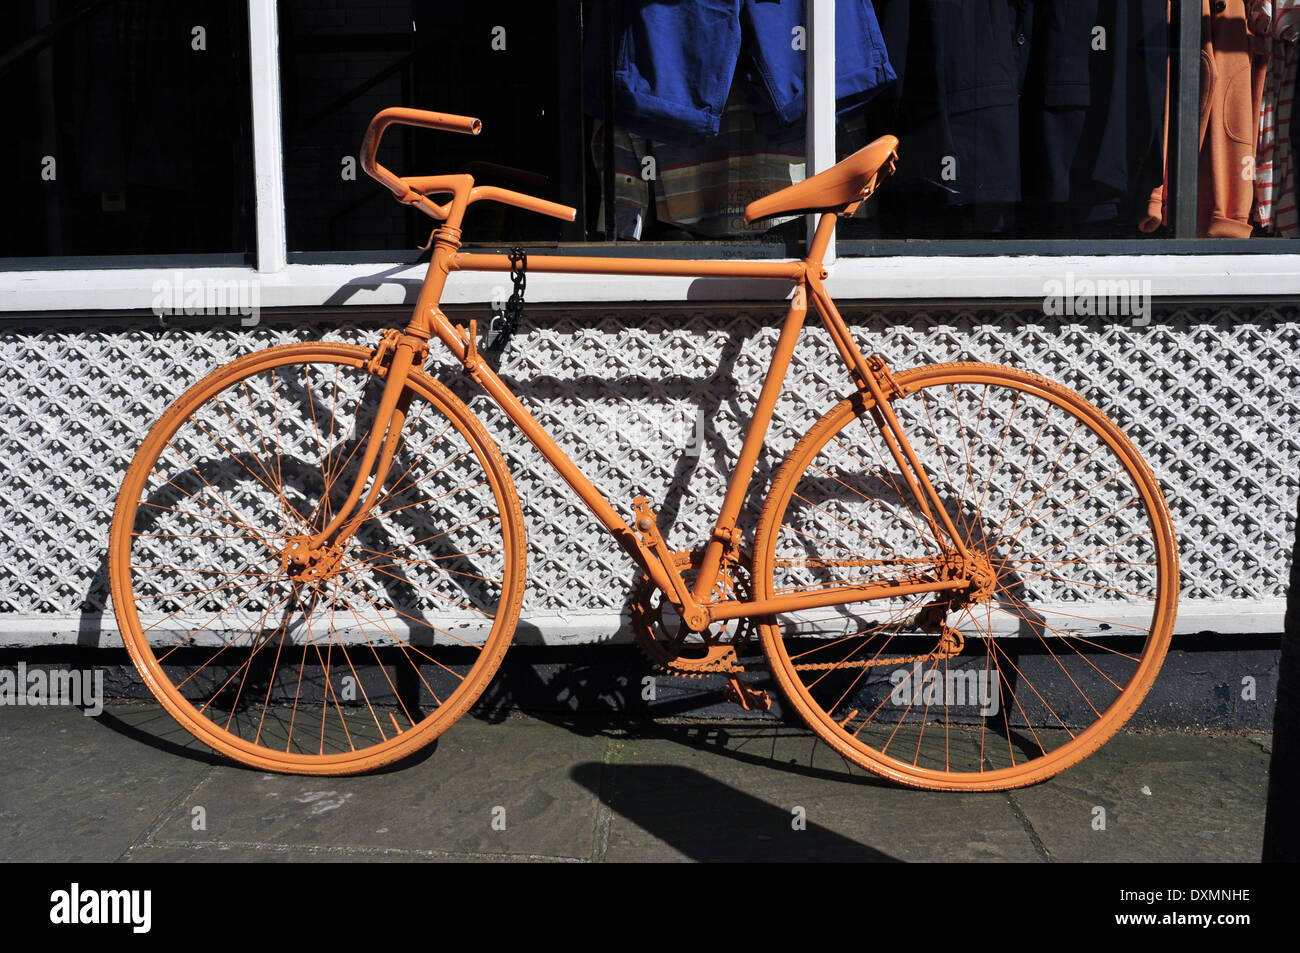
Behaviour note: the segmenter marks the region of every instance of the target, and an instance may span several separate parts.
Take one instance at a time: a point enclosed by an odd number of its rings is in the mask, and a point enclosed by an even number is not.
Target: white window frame
[[[0,275],[0,312],[150,310],[156,282],[171,283],[180,269],[186,281],[257,281],[261,308],[335,306],[390,306],[412,303],[427,266],[421,263],[291,264],[287,262],[276,0],[249,0],[250,81],[252,96],[256,266],[188,266],[11,271]],[[1060,283],[1070,275],[1085,275],[1091,280],[1148,281],[1152,298],[1300,298],[1300,254],[1194,254],[1031,256],[890,256],[836,259],[833,245],[827,257],[829,290],[836,298],[869,301],[944,300],[1042,300],[1050,282]],[[745,280],[631,277],[612,282],[605,275],[530,275],[529,300],[536,303],[681,301],[686,299],[728,301],[780,299],[791,293],[787,283]],[[835,159],[834,46],[834,0],[809,0],[809,45],[812,67],[808,76],[807,161],[810,174],[828,169]],[[457,273],[450,278],[443,300],[448,303],[487,303],[501,280],[495,274]]]

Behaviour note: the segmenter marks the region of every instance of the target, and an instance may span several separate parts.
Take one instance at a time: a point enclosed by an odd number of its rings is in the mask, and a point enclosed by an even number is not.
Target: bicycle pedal
[[[753,688],[734,675],[729,677],[724,697],[730,702],[737,704],[748,712],[757,709],[765,711],[771,711],[771,699],[769,693],[763,690]]]

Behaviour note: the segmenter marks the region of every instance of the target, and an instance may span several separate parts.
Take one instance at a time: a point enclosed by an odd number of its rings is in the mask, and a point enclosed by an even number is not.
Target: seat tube
[[[827,276],[822,266],[824,257],[834,233],[837,222],[837,213],[829,211],[823,213],[817,224],[812,241],[808,250],[807,263],[810,267],[814,267],[823,279]]]
[[[807,314],[807,299],[806,282],[801,281],[796,287],[764,382],[711,538],[707,545],[692,593],[697,602],[705,602],[715,582],[725,545],[730,541],[741,508],[753,477],[753,472],[763,445],[775,405]]]

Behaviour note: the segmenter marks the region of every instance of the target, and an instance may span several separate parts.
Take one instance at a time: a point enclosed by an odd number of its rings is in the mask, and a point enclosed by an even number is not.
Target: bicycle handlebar
[[[466,205],[479,200],[493,200],[567,221],[575,221],[577,209],[504,189],[487,186],[473,187],[471,176],[444,176],[398,177],[376,161],[376,153],[385,128],[395,123],[478,136],[482,126],[477,118],[402,107],[389,107],[376,114],[367,129],[362,145],[362,165],[367,174],[389,189],[400,203],[414,206],[431,217],[444,221],[450,212],[450,204],[440,205],[428,199],[425,193],[434,192],[452,193],[458,198],[467,191],[464,201]],[[462,187],[462,182],[471,186],[468,190]]]
[[[465,134],[478,135],[482,124],[475,118],[400,107],[390,107],[376,114],[369,125],[362,143],[362,165],[367,174],[389,189],[401,203],[414,205],[434,218],[445,219],[447,211],[418,193],[376,161],[376,153],[383,134],[388,126],[395,123],[434,129],[445,129]]]

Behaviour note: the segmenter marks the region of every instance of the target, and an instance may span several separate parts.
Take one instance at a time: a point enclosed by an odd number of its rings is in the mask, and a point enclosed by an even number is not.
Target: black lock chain
[[[526,286],[527,256],[521,247],[513,247],[508,255],[511,264],[510,275],[513,286],[512,293],[502,309],[493,311],[483,349],[488,352],[499,354],[504,352],[511,338],[517,331],[524,304],[524,293]]]

